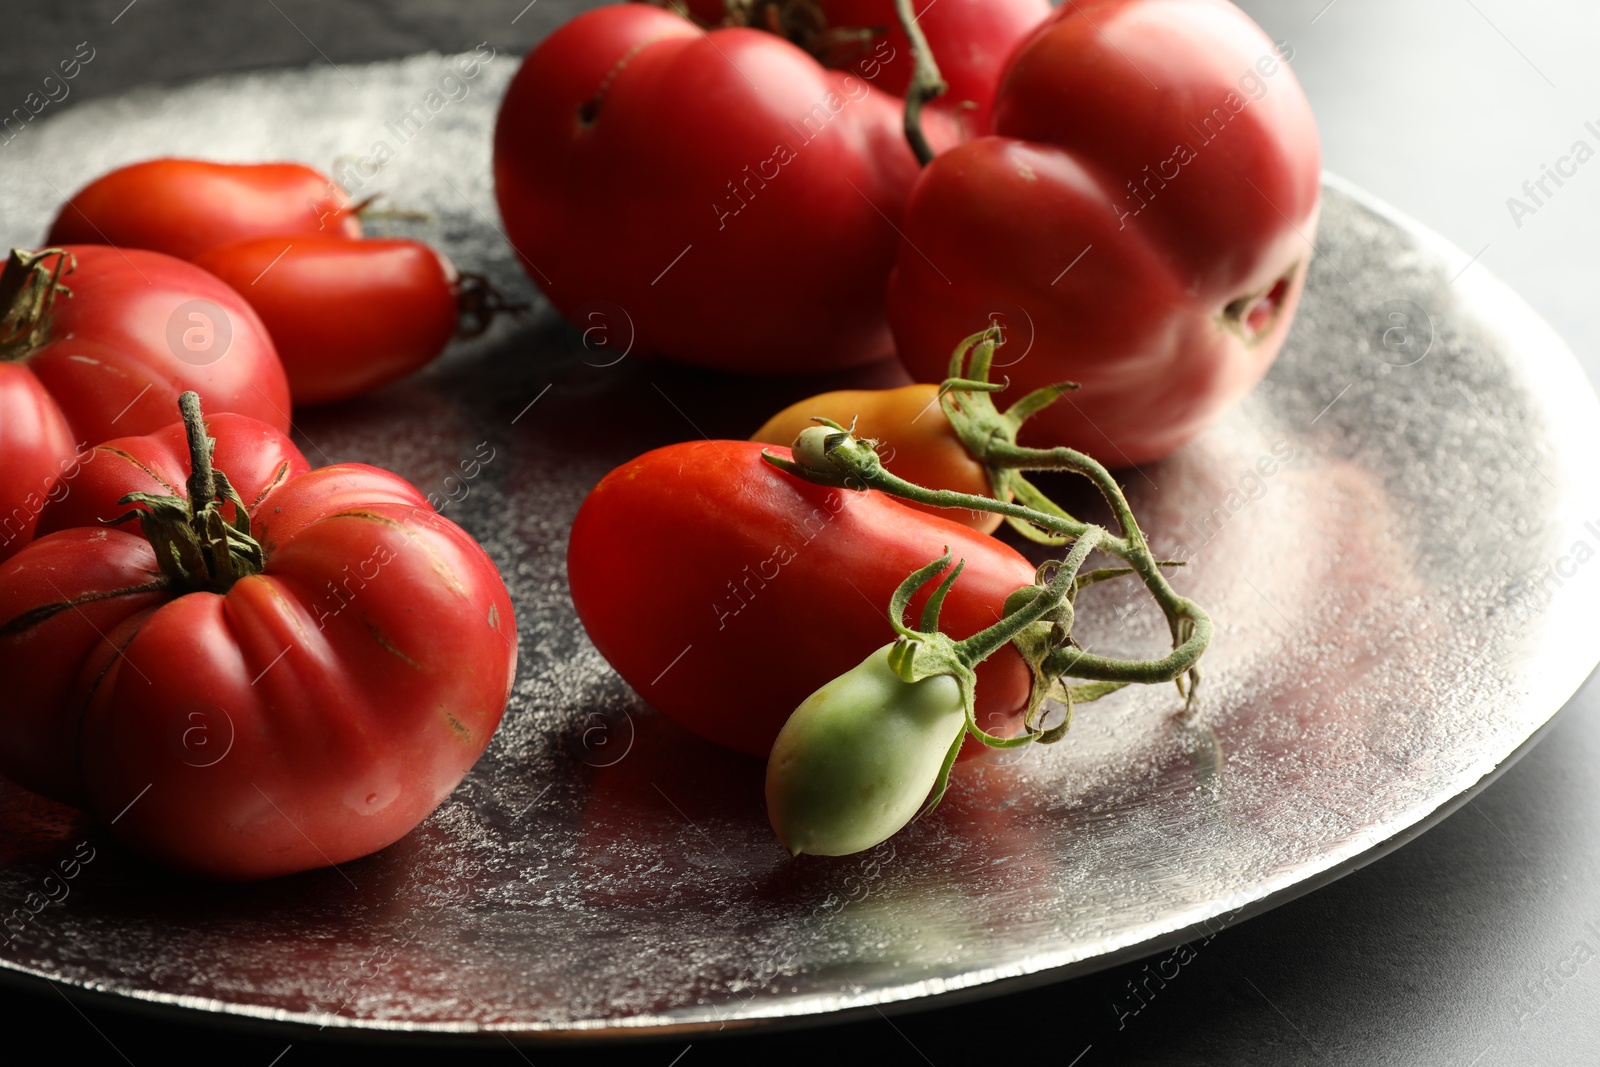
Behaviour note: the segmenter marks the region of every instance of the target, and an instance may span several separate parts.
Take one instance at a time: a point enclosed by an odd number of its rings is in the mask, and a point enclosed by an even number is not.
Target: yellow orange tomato
[[[875,440],[884,465],[897,476],[922,486],[984,496],[993,495],[985,468],[970,456],[938,403],[939,385],[920,383],[887,390],[846,390],[823,393],[789,406],[772,417],[751,437],[752,441],[789,447],[815,417],[829,418],[847,426],[856,418],[856,436]],[[993,532],[1002,520],[994,514],[911,505],[984,532]]]

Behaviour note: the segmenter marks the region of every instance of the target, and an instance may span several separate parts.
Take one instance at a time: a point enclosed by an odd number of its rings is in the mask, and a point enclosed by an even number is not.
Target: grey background
[[[1474,801],[1401,851],[1302,899],[1222,933],[1120,1029],[1114,1005],[1142,975],[1140,963],[1021,994],[785,1035],[722,1036],[616,1047],[599,1054],[620,1062],[667,1066],[860,1053],[883,1063],[949,1065],[1006,1055],[1080,1067],[1117,1063],[1592,1064],[1600,1059],[1600,721],[1592,684],[1576,697],[1541,745]],[[1588,313],[1600,274],[1600,160],[1592,160],[1517,226],[1505,202],[1581,137],[1599,149],[1600,77],[1592,53],[1600,38],[1600,9],[1576,0],[1253,0],[1242,5],[1276,38],[1294,46],[1294,65],[1318,114],[1327,168],[1354,180],[1458,244],[1464,270],[1491,269],[1524,295],[1567,338],[1593,380],[1600,378],[1600,327]],[[485,41],[519,54],[584,4],[554,0],[363,3],[352,0],[122,0],[51,6],[7,0],[0,8],[0,112],[9,112],[84,40],[96,51],[55,110],[144,83],[177,84],[220,71],[376,60],[425,50],[456,51]],[[196,1060],[295,1065],[351,1058],[418,1063],[460,1058],[459,1051],[426,1044],[359,1046],[298,1030],[256,1030],[182,1014],[151,1017],[43,986],[0,992],[0,1012],[12,1036],[36,1034],[55,1060],[138,1064]],[[598,1053],[572,1048],[514,1048],[491,1039],[466,1058],[479,1062],[577,1063]]]

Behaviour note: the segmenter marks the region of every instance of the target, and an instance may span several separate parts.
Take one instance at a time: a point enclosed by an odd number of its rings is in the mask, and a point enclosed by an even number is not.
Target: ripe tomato
[[[99,521],[127,510],[117,501],[134,492],[145,518],[186,497],[191,471],[183,426],[106,443],[82,460],[84,474],[69,496],[47,508],[41,524],[50,531],[0,566],[0,672],[14,683],[0,723],[0,771],[31,790],[94,811],[131,847],[177,870],[225,880],[264,878],[350,860],[384,847],[408,832],[443,800],[483,751],[504,710],[516,665],[516,634],[510,599],[493,563],[468,534],[436,514],[416,489],[392,473],[353,463],[309,471],[302,455],[276,428],[221,413],[208,420],[216,464],[244,502],[262,559],[228,582],[212,550],[186,571],[168,553],[165,564],[138,528],[108,528]],[[217,507],[218,522],[236,518],[234,506]]]
[[[218,276],[245,297],[264,322],[278,348],[295,404],[313,404],[356,396],[416,370],[438,355],[453,335],[458,319],[458,276],[451,262],[428,246],[412,240],[349,240],[329,234],[261,237],[213,248],[194,257],[196,265]]]
[[[590,10],[564,25],[529,54],[507,91],[496,124],[494,155],[496,193],[508,236],[530,276],[569,319],[595,300],[620,306],[633,322],[640,347],[699,365],[750,372],[789,373],[857,364],[889,353],[881,293],[898,244],[896,227],[918,168],[902,133],[902,101],[875,84],[898,54],[888,38],[834,71],[777,34],[741,27],[703,31],[677,14],[641,3]],[[930,13],[967,9],[959,24],[978,58],[1006,52],[1029,20],[1009,13],[1042,11],[1038,0],[942,0]],[[958,139],[949,112],[930,112],[930,136],[943,145]],[[891,4],[867,5],[886,16]]]
[[[776,445],[791,446],[801,431],[815,425],[813,417],[829,418],[847,426],[855,418],[857,437],[875,439],[884,465],[895,474],[918,485],[982,496],[992,495],[992,487],[984,467],[970,456],[939,405],[939,386],[930,383],[883,390],[845,390],[826,393],[795,403],[774,416],[752,435],[751,440]],[[913,503],[909,505],[989,534],[1002,523],[1001,517],[987,513],[937,508]]]
[[[1007,594],[1033,582],[1034,567],[1012,548],[963,526],[910,509],[882,494],[828,489],[778,471],[761,459],[762,446],[751,442],[697,441],[658,448],[613,471],[589,494],[574,520],[568,548],[569,583],[579,616],[595,646],[641,696],[685,728],[714,742],[757,756],[766,756],[785,720],[810,693],[852,667],[894,635],[886,615],[891,595],[909,574],[949,550],[967,566],[944,604],[944,631],[963,638],[999,620]],[[998,734],[1027,703],[1031,677],[1020,656],[1009,646],[977,667],[977,721]]]
[[[297,163],[234,164],[187,159],[162,158],[125,165],[98,178],[69,198],[53,223],[48,239],[50,244],[105,244],[164,252],[188,260],[209,248],[259,236],[334,234],[351,238],[361,236],[360,223],[345,193],[322,173]]]
[[[180,393],[192,389],[216,412],[238,412],[285,430],[289,424],[290,398],[283,370],[267,332],[249,305],[225,284],[199,268],[160,253],[86,245],[66,247],[65,254],[77,267],[62,279],[73,295],[58,294],[47,312],[0,351],[0,561],[28,542],[47,499],[71,490],[61,477],[74,467],[74,457],[88,445],[115,437],[148,432],[171,422]],[[11,311],[9,292],[0,302]]]
[[[1223,0],[1109,0],[1063,6],[1014,53],[1000,80],[991,135],[961,144],[931,161],[912,192],[887,302],[899,353],[915,378],[941,380],[953,344],[998,316],[1011,328],[1011,364],[1002,368],[1020,392],[1071,379],[1083,388],[1034,418],[1023,433],[1024,443],[1066,444],[1119,464],[1155,460],[1190,440],[1263,376],[1282,343],[1307,275],[1319,202],[1320,152],[1311,110],[1283,54],[1243,13]]]

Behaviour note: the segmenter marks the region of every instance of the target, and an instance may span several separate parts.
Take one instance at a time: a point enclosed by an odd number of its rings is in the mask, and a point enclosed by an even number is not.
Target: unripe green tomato
[[[766,797],[770,821],[779,838],[791,853],[840,856],[872,848],[903,828],[917,813],[935,785],[945,757],[965,728],[966,717],[957,680],[943,674],[909,684],[896,675],[887,661],[892,645],[886,645],[809,696],[788,719],[773,745],[767,766]]]

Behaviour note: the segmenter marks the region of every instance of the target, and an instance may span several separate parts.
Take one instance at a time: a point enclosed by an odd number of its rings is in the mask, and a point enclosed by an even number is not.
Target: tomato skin
[[[38,516],[61,476],[67,470],[77,450],[72,431],[60,409],[42,383],[21,363],[0,362],[0,539],[0,562],[33,538]]]
[[[764,758],[789,714],[815,689],[848,670],[894,635],[886,617],[890,596],[908,574],[949,550],[967,565],[945,603],[941,629],[960,639],[998,620],[1007,594],[1033,582],[1034,567],[1012,548],[958,524],[910,509],[883,494],[828,489],[780,472],[761,459],[762,446],[752,442],[698,441],[658,448],[613,471],[589,494],[574,521],[568,548],[568,577],[578,615],[598,650],[644,699],[699,737]],[[1026,704],[1031,675],[1018,654],[1009,646],[978,666],[977,715],[979,724],[1000,733]]]
[[[980,496],[993,496],[986,469],[971,457],[940,408],[938,384],[920,383],[892,389],[831,391],[796,403],[777,413],[750,437],[754,441],[790,447],[802,430],[815,425],[813,417],[826,417],[847,426],[856,418],[857,437],[878,440],[880,457],[891,472],[921,486]],[[911,507],[957,522],[984,533],[992,533],[1003,521],[997,515],[908,503]]]
[[[73,195],[61,209],[49,233],[48,244],[105,244],[158,251],[188,260],[209,248],[259,236],[331,234],[348,238],[360,237],[361,227],[346,195],[327,176],[298,163],[233,164],[189,159],[163,158],[138,162],[106,173]]]
[[[1000,82],[991,135],[960,145],[931,162],[913,191],[903,225],[905,239],[886,297],[898,349],[912,375],[927,382],[943,378],[952,347],[997,312],[1009,321],[1014,363],[1003,368],[1018,393],[1068,379],[1083,387],[1034,418],[1023,431],[1024,443],[1078,447],[1116,465],[1158,459],[1190,440],[1262,377],[1283,342],[1304,284],[1320,199],[1320,154],[1313,116],[1292,71],[1274,55],[1274,45],[1241,11],[1222,0],[1105,0],[1086,14],[1081,4],[1064,6],[1015,52]],[[1245,330],[1229,307],[1264,293],[1268,297]]]
[[[445,257],[421,242],[397,239],[352,241],[325,233],[299,237],[271,236],[215,247],[197,256],[193,262],[227,282],[250,302],[274,339],[296,405],[328,402],[361,394],[416,370],[440,354],[455,332],[458,316],[458,274]]]
[[[873,847],[899,831],[918,813],[935,785],[948,752],[965,729],[966,719],[958,682],[940,674],[911,684],[902,680],[887,662],[892,643],[872,652],[861,663],[813,692],[788,718],[772,747],[765,786],[768,814],[775,832],[792,855],[847,855]]]
[[[41,508],[79,451],[96,442],[130,434],[142,434],[171,423],[180,393],[193,389],[211,411],[243,413],[282,430],[289,426],[290,399],[283,369],[264,326],[246,302],[222,281],[194,266],[160,253],[100,246],[67,246],[78,268],[64,279],[74,295],[58,296],[36,347],[14,362],[0,364],[0,537],[0,560],[7,558],[30,538]],[[226,350],[211,363],[203,350],[186,360],[168,336],[176,320],[178,333],[198,321],[185,316],[184,306],[197,299],[205,304],[192,314],[225,316],[230,337]]]
[[[504,710],[516,666],[516,632],[510,599],[491,560],[468,534],[437,515],[415,488],[390,473],[355,463],[307,471],[304,459],[282,433],[249,420],[217,416],[207,425],[267,555],[266,569],[219,594],[146,588],[160,576],[152,549],[136,528],[68,525],[80,517],[115,513],[117,496],[165,484],[181,489],[188,470],[179,427],[102,445],[58,517],[49,505],[41,522],[54,530],[0,566],[0,673],[26,680],[0,726],[0,772],[38,792],[95,811],[128,845],[177,870],[223,881],[265,878],[349,860],[380,849],[407,833],[455,787],[486,746]],[[38,620],[28,615],[67,600],[83,602]]]

